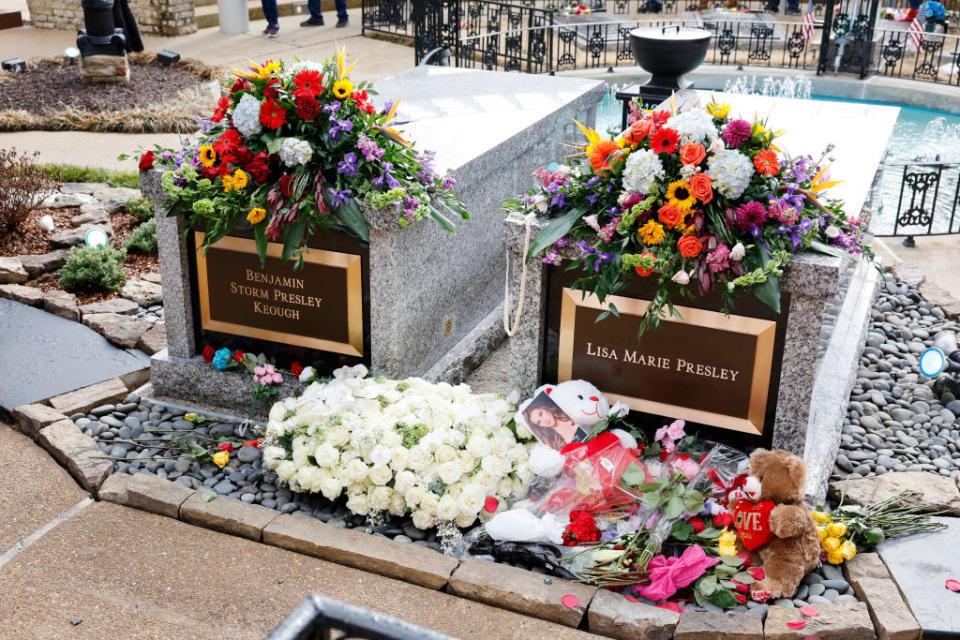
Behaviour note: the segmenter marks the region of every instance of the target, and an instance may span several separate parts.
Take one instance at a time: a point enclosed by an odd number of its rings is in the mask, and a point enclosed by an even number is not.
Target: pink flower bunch
[[[655,432],[655,440],[660,442],[662,449],[668,453],[672,453],[676,448],[677,442],[685,437],[684,427],[686,422],[682,420],[676,420],[670,424],[662,427]]]
[[[265,386],[276,385],[281,384],[283,380],[281,374],[277,372],[274,365],[270,364],[254,367],[254,381]]]

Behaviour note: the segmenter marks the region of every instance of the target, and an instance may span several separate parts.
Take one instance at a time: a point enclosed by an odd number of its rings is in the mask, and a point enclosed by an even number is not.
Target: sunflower
[[[253,207],[247,216],[247,220],[252,224],[257,224],[264,220],[266,213],[265,209],[260,207]]]
[[[212,167],[216,160],[216,153],[211,145],[204,145],[199,147],[200,160],[203,167]]]
[[[589,154],[589,161],[595,173],[598,174],[611,169],[610,161],[615,158],[621,153],[621,144],[612,140],[604,139],[597,142]]]
[[[352,94],[354,87],[353,83],[351,81],[344,79],[340,79],[335,82],[332,90],[333,94],[337,99],[344,100]]]
[[[697,200],[691,192],[689,183],[685,180],[671,182],[667,190],[666,197],[667,202],[675,206],[684,214],[688,214],[696,204]]]
[[[665,232],[663,226],[659,223],[651,219],[642,227],[637,231],[644,245],[657,245],[661,243],[665,236]]]

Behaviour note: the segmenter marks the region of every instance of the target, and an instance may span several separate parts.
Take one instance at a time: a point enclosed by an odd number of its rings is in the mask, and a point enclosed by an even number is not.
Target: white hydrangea
[[[306,140],[290,137],[284,139],[281,145],[279,152],[280,158],[288,168],[308,163],[312,157],[313,151],[312,147]]]
[[[629,154],[624,167],[622,183],[624,189],[631,193],[647,194],[652,191],[657,180],[664,176],[664,167],[657,153],[649,149],[640,149]]]
[[[719,135],[712,116],[703,109],[695,109],[672,115],[664,126],[674,129],[679,133],[682,144],[693,143],[699,143],[709,146],[714,140],[718,139]]]
[[[712,178],[714,188],[725,197],[732,199],[739,198],[747,188],[754,173],[754,166],[749,158],[736,150],[724,149],[711,156],[708,160],[706,174]]]
[[[415,377],[400,381],[368,377],[367,368],[360,366],[335,370],[333,381],[311,384],[300,397],[284,398],[271,409],[263,451],[265,465],[294,491],[320,493],[331,501],[346,493],[348,510],[360,515],[387,513],[398,516],[410,513],[417,527],[428,528],[444,522],[466,528],[487,514],[482,510],[488,496],[503,502],[519,493],[534,477],[527,465],[528,444],[517,438],[509,427],[516,403],[494,394],[474,394],[468,385],[431,384]]]
[[[241,98],[234,110],[232,118],[234,127],[239,131],[242,136],[247,137],[261,133],[262,130],[259,118],[261,104],[259,100],[249,93],[245,93]]]

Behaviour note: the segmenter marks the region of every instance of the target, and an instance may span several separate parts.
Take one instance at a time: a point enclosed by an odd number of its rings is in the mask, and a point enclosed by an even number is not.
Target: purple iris
[[[353,129],[353,122],[349,120],[341,120],[331,117],[330,122],[330,128],[328,134],[329,138],[333,140],[338,140],[341,132],[347,132]]]
[[[321,109],[327,114],[332,116],[334,114],[339,110],[340,106],[340,102],[330,102]]]
[[[561,208],[566,206],[565,197],[565,192],[559,192],[552,198],[550,204],[557,207]]]
[[[357,155],[353,152],[349,152],[344,155],[344,159],[338,163],[337,173],[351,176],[355,176],[358,170],[357,163]]]
[[[334,188],[328,188],[328,194],[330,198],[330,204],[335,210],[339,210],[343,205],[347,203],[352,194],[350,189],[339,190]]]

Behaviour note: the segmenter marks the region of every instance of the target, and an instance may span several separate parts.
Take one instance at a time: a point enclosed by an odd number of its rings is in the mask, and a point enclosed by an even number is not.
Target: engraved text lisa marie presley
[[[641,366],[670,370],[685,374],[694,375],[735,382],[742,371],[735,369],[729,369],[708,364],[691,362],[682,358],[675,359],[639,353],[635,350],[623,348],[621,356],[616,348],[597,345],[587,341],[586,350],[587,356],[616,360]]]

